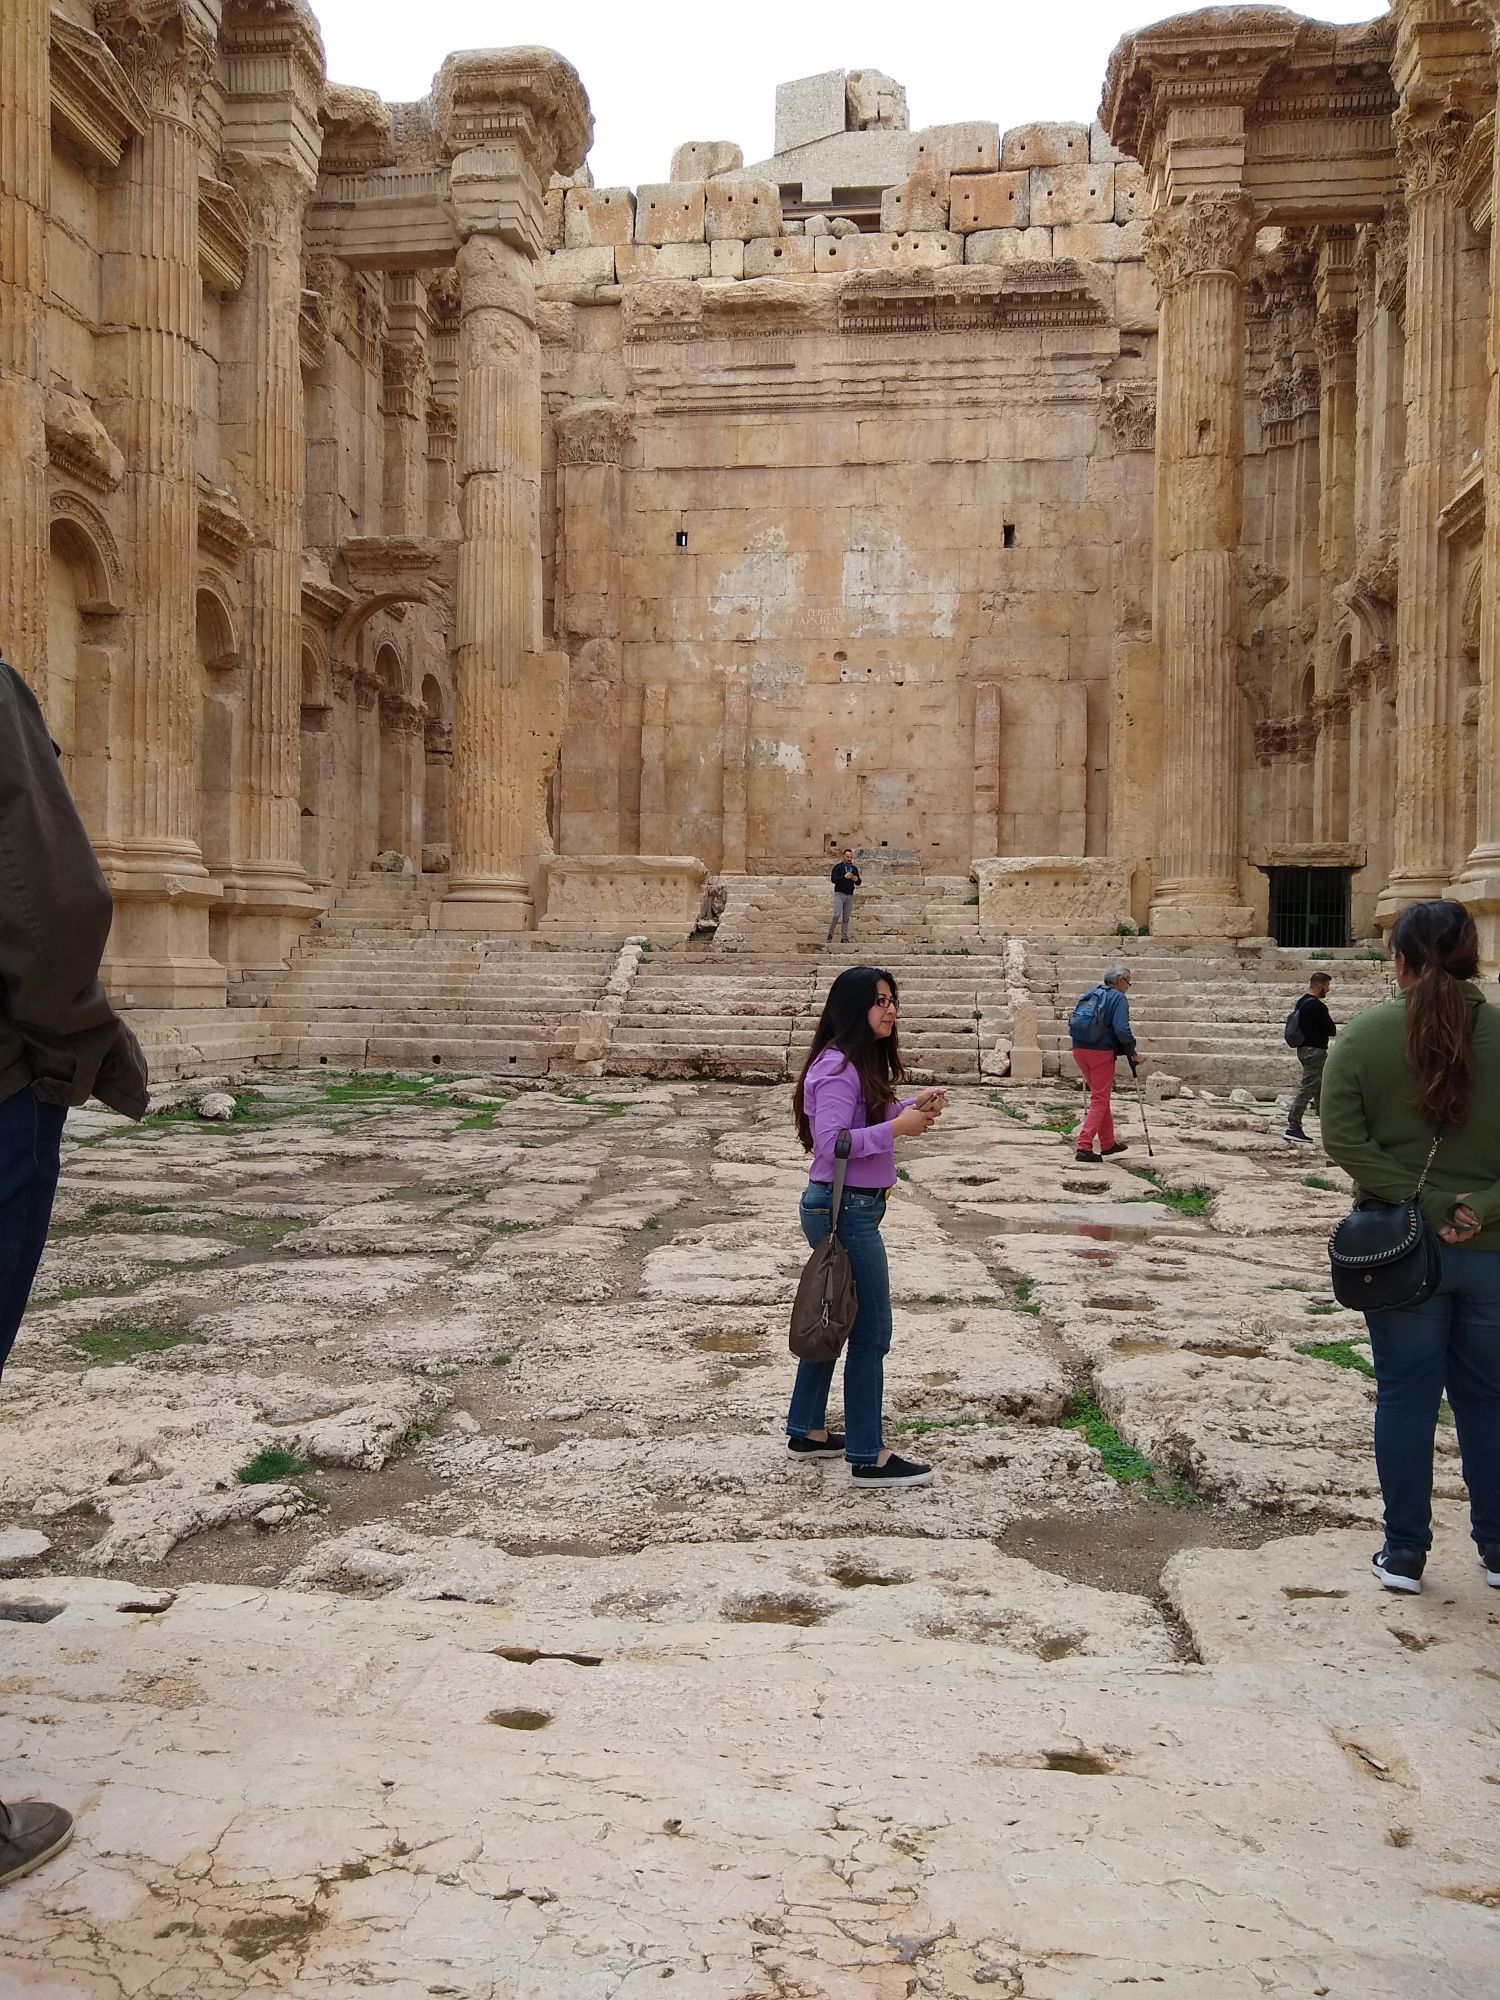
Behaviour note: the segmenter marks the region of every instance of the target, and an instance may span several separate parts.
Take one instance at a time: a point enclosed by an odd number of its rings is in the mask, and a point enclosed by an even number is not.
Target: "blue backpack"
[[[1068,1019],[1068,1029],[1072,1041],[1087,1047],[1103,1047],[1107,1038],[1107,1025],[1105,1019],[1106,1000],[1110,989],[1100,984],[1084,994],[1076,1004]]]

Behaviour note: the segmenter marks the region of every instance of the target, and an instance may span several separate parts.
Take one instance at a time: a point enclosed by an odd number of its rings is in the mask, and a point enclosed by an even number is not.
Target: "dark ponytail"
[[[1391,953],[1399,953],[1416,981],[1406,991],[1405,1060],[1420,1079],[1412,1105],[1427,1124],[1449,1130],[1462,1126],[1468,1114],[1474,1081],[1475,1065],[1471,1007],[1462,983],[1478,977],[1478,937],[1473,917],[1464,904],[1452,899],[1414,903],[1402,912],[1390,934]]]

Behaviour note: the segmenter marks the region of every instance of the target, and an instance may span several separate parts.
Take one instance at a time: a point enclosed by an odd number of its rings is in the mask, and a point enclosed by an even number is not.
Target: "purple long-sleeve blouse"
[[[913,1100],[896,1100],[872,1123],[868,1118],[857,1072],[841,1049],[831,1046],[822,1051],[809,1068],[804,1085],[804,1104],[814,1141],[809,1177],[814,1182],[832,1183],[837,1135],[843,1128],[851,1132],[851,1147],[846,1176],[847,1188],[886,1189],[896,1182],[892,1119]]]

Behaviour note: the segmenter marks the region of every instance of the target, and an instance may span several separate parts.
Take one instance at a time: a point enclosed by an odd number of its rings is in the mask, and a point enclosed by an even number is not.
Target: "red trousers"
[[[1091,1150],[1094,1138],[1099,1138],[1102,1151],[1116,1144],[1111,1108],[1111,1098],[1116,1062],[1115,1053],[1106,1050],[1074,1047],[1072,1054],[1089,1088],[1089,1102],[1083,1123],[1077,1135],[1076,1144],[1078,1150]]]

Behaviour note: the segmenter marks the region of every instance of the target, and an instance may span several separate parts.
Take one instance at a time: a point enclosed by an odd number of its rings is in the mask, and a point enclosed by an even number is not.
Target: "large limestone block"
[[[979,918],[981,937],[1001,937],[1043,933],[1097,937],[1108,933],[1128,917],[1132,864],[1129,860],[1099,857],[1042,856],[983,858],[973,864],[979,887]]]
[[[881,129],[905,131],[908,127],[908,108],[904,87],[883,72],[870,69],[850,72],[846,81],[846,124],[850,131]]]
[[[775,96],[775,153],[779,155],[843,133],[847,130],[847,75],[843,70],[835,70],[777,84]]]
[[[543,258],[538,266],[537,277],[539,285],[549,287],[613,284],[616,280],[615,250],[607,245],[595,247],[559,250]]]
[[[1060,226],[1054,230],[1054,254],[1059,258],[1072,258],[1082,261],[1114,263],[1144,257],[1145,221],[1139,221],[1123,226],[1110,222],[1083,223]]]
[[[1121,331],[1139,332],[1156,330],[1159,319],[1159,301],[1154,279],[1145,261],[1129,261],[1118,265],[1116,272],[1116,315]]]
[[[755,240],[744,245],[744,275],[746,279],[787,276],[807,276],[815,270],[814,253],[818,243],[829,239],[802,236]]]
[[[636,243],[655,246],[670,244],[703,242],[705,229],[705,189],[703,183],[643,184],[638,192],[635,225]]]
[[[560,187],[550,187],[544,194],[544,213],[543,248],[547,251],[554,251],[563,247],[565,228],[565,212],[566,190]]]
[[[1144,220],[1150,212],[1149,190],[1145,173],[1135,162],[1125,161],[1115,165],[1115,221],[1122,224],[1138,219]]]
[[[628,188],[569,190],[564,197],[564,246],[569,249],[630,244],[633,239],[636,206],[634,196]]]
[[[1003,228],[1025,229],[1029,222],[1029,177],[1025,172],[984,174],[954,174],[949,180],[950,226],[955,233],[964,234]]]
[[[705,181],[716,175],[738,171],[744,165],[742,149],[731,141],[688,141],[677,148],[672,157],[670,180],[671,184]]]
[[[658,938],[685,939],[694,927],[709,872],[696,856],[552,856],[543,863],[547,886],[546,909],[538,929],[545,937],[592,940],[602,935],[653,935]]]
[[[814,239],[815,271],[823,275],[858,271],[932,269],[963,262],[963,239],[941,231],[906,234],[857,235],[842,238],[832,237]]]
[[[745,257],[746,245],[739,241],[715,240],[708,246],[710,253],[710,276],[715,279],[740,280],[745,277]]]
[[[949,218],[948,177],[932,168],[915,171],[905,182],[883,192],[881,206],[881,230],[888,233],[947,230]]]
[[[1084,164],[1034,169],[1030,177],[1030,217],[1039,226],[1092,222],[1109,222],[1114,220],[1114,170],[1112,166]]]
[[[1016,170],[1072,164],[1088,164],[1092,158],[1090,128],[1080,124],[1056,123],[1034,123],[1013,128],[1004,135],[1000,164],[1003,168]]]
[[[779,188],[775,183],[763,180],[739,179],[733,181],[709,182],[705,189],[705,231],[709,241],[721,240],[745,242],[779,236],[781,227],[781,208]]]
[[[682,243],[653,246],[636,244],[621,246],[614,253],[617,277],[621,284],[646,280],[695,280],[711,276],[710,246],[705,243]]]
[[[982,120],[926,128],[915,134],[914,173],[927,169],[943,173],[988,173],[996,171],[1000,164],[1000,137],[997,125]]]
[[[964,244],[964,260],[972,265],[1001,264],[1022,260],[1045,261],[1054,256],[1053,232],[1050,228],[1028,227],[1023,229],[1001,229],[977,232],[958,239]]]
[[[1090,159],[1095,162],[1116,164],[1124,162],[1134,163],[1129,156],[1114,145],[1102,123],[1095,121],[1089,128]]]

